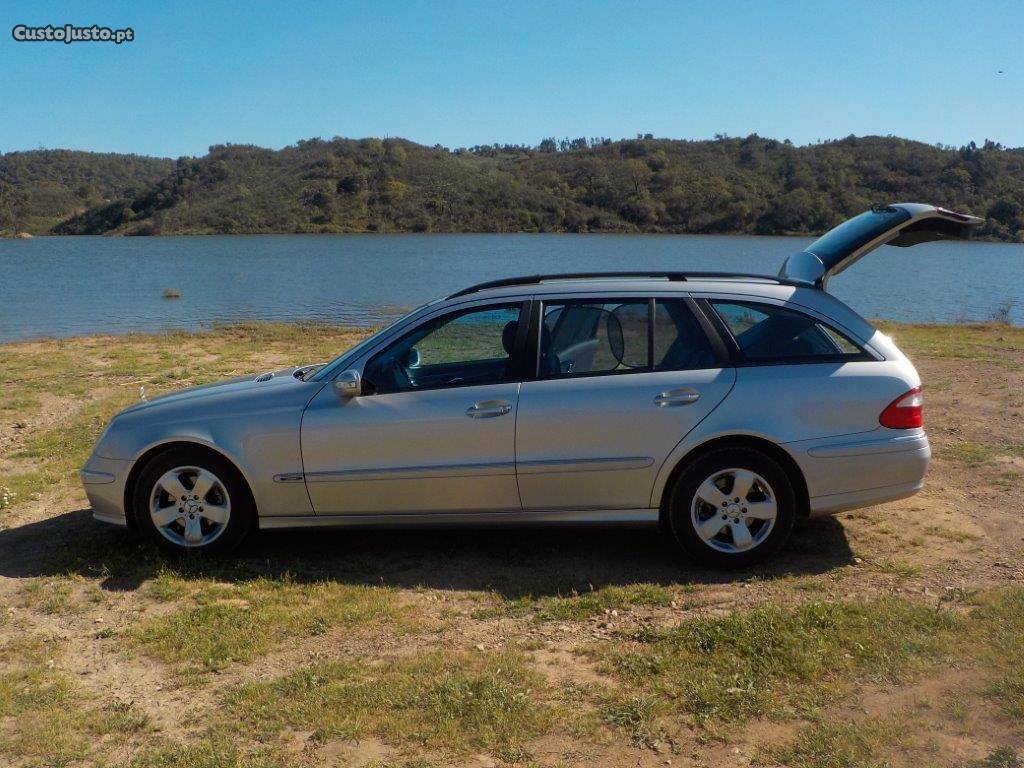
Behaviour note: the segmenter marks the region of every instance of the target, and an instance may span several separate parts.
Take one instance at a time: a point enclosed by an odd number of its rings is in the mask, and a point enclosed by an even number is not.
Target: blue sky
[[[250,143],[277,148],[311,136],[396,136],[453,147],[495,142],[536,143],[545,136],[632,136],[640,132],[679,139],[758,133],[802,143],[854,134],[891,134],[956,145],[988,138],[1013,146],[1024,146],[1024,2],[887,2],[603,2],[307,2],[303,3],[151,1],[92,3],[0,2],[0,151],[53,147],[166,155],[203,154],[214,143]],[[15,43],[9,31],[16,24],[67,23],[133,27],[136,41],[126,44]]]

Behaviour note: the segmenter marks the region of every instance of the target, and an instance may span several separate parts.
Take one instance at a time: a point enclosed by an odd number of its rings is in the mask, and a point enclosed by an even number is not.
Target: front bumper
[[[107,523],[122,526],[128,526],[124,507],[124,488],[133,461],[104,458],[93,454],[80,473],[81,481],[93,511],[94,519]]]

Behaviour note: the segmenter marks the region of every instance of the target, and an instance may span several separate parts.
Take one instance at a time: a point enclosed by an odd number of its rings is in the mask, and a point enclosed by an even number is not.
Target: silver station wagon
[[[536,276],[483,283],[429,303],[324,364],[292,368],[185,390],[134,405],[118,414],[104,431],[81,475],[97,520],[129,527],[169,551],[226,551],[255,528],[544,524],[659,524],[689,558],[714,567],[747,566],[781,547],[798,517],[828,514],[910,496],[921,488],[931,452],[922,424],[921,381],[913,366],[888,337],[826,291],[828,279],[880,245],[904,246],[965,235],[982,220],[923,204],[896,204],[872,209],[838,226],[784,263],[777,277],[711,273],[612,273]]]

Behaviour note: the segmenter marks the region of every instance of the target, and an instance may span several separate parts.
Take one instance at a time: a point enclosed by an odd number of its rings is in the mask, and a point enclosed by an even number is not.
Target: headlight
[[[112,459],[122,459],[127,457],[119,455],[124,452],[117,444],[117,431],[115,427],[118,423],[118,416],[114,416],[110,421],[101,434],[95,444],[93,451],[94,455]]]

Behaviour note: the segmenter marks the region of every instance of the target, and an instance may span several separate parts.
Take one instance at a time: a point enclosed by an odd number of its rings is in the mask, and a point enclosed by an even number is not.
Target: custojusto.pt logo
[[[97,25],[79,26],[70,24],[58,25],[34,26],[19,24],[13,27],[11,33],[14,40],[18,42],[56,42],[68,44],[79,42],[111,42],[119,45],[134,40],[134,30],[129,27],[118,29]]]

